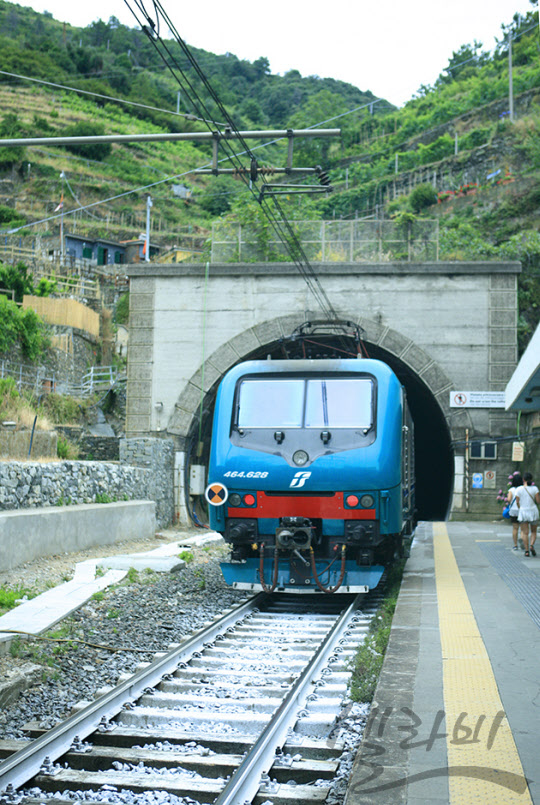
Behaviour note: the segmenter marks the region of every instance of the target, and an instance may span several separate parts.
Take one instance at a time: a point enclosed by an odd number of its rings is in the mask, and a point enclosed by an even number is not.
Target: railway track
[[[248,599],[178,645],[174,645],[89,703],[81,703],[69,719],[21,746],[21,741],[0,741],[0,802],[25,804],[69,801],[214,803],[218,805],[243,805],[248,802],[293,805],[324,802],[336,772],[342,745],[330,738],[347,686],[349,660],[366,633],[377,604],[374,594],[354,596],[271,596],[263,593]]]

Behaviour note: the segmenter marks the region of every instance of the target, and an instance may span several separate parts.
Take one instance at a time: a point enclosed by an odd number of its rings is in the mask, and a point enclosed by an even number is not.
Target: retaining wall
[[[151,501],[127,501],[105,504],[89,504],[0,512],[0,571],[8,570],[30,561],[46,556],[65,553],[67,548],[73,552],[100,545],[108,545],[127,540],[144,539],[154,536],[156,528],[155,502]]]
[[[36,456],[52,458],[57,456],[57,433],[54,431],[50,432],[44,431],[35,431],[33,435],[31,430],[25,430],[11,431],[5,430],[0,432],[0,457],[11,457],[24,458],[28,456],[31,440],[32,442],[32,449],[31,453]]]
[[[0,510],[7,510],[96,503],[96,497],[110,501],[122,501],[147,500],[154,501],[157,526],[161,528],[170,524],[174,518],[173,481],[174,455],[172,442],[160,439],[148,438],[144,439],[128,439],[121,442],[122,462],[76,461],[60,461],[43,463],[18,461],[0,462]]]

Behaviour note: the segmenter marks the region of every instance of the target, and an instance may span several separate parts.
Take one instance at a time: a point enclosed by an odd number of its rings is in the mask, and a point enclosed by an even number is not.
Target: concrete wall
[[[255,350],[291,334],[294,328],[307,320],[323,317],[311,292],[295,266],[286,263],[264,264],[211,264],[207,283],[204,264],[125,266],[131,282],[126,432],[129,437],[164,434],[174,437],[178,464],[202,396],[215,385],[225,371]],[[401,360],[431,391],[446,418],[452,439],[461,444],[468,429],[471,437],[508,435],[515,432],[515,416],[500,409],[450,409],[450,390],[503,391],[517,362],[517,276],[521,269],[519,263],[439,263],[312,264],[338,316],[361,325],[367,345],[376,344]],[[475,495],[479,514],[489,512],[494,491],[484,489]],[[507,457],[501,448],[501,462],[487,463],[485,469],[497,468],[500,478],[507,475]],[[471,506],[458,473],[458,500]],[[464,454],[464,448],[457,446],[456,455]],[[484,471],[481,463],[473,471]]]
[[[108,545],[127,540],[142,539],[154,536],[156,529],[155,502],[151,501],[129,501],[104,504],[90,504],[0,512],[0,570],[5,571],[44,556],[74,552],[97,546]]]
[[[34,431],[33,439],[31,430],[26,430],[12,431],[4,430],[0,432],[0,457],[5,458],[9,457],[22,459],[28,458],[31,439],[32,438],[32,444],[31,456],[35,457],[50,458],[55,458],[57,455],[57,433],[54,431]]]

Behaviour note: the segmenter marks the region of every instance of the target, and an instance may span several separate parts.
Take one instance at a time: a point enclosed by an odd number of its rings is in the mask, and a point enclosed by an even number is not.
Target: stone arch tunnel
[[[452,409],[450,393],[462,389],[503,390],[516,365],[517,285],[518,263],[441,263],[393,264],[319,264],[314,266],[340,318],[359,326],[369,356],[388,362],[405,387],[414,421],[417,459],[417,496],[419,515],[424,519],[467,516],[492,517],[496,509],[495,494],[486,488],[472,492],[463,448],[466,434],[474,438],[499,438],[515,430],[515,415],[496,409]],[[283,343],[301,324],[318,318],[309,290],[292,264],[212,264],[207,275],[204,264],[130,266],[130,340],[129,344],[126,435],[171,439],[176,455],[175,484],[179,517],[188,517],[184,501],[184,467],[193,439],[208,441],[211,405],[219,380],[230,367],[245,359],[282,355]],[[502,440],[496,462],[474,464],[474,471],[490,470],[490,479],[506,477],[510,451]],[[201,406],[205,413],[202,423],[197,422]]]

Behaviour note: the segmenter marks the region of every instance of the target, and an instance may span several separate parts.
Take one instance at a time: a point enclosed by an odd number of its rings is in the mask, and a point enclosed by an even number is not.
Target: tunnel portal
[[[428,387],[404,362],[379,346],[363,341],[358,330],[343,334],[319,331],[324,328],[298,328],[293,335],[264,346],[246,355],[243,360],[314,359],[328,359],[368,357],[384,362],[393,370],[404,387],[414,424],[415,434],[415,464],[417,517],[421,520],[445,520],[449,511],[452,497],[454,472],[454,458],[449,430],[444,416],[437,401]],[[200,440],[195,434],[190,443],[192,453],[195,444],[200,445],[198,460],[207,466],[211,435],[212,415],[218,383],[206,397],[202,425],[199,421]],[[194,457],[190,455],[190,462],[194,461]]]

